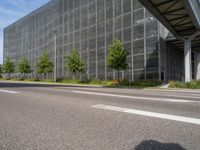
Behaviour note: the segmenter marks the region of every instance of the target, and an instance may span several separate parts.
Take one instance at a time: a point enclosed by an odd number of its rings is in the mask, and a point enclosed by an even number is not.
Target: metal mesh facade
[[[200,23],[200,14],[199,16],[200,12],[200,1],[198,0],[191,0],[190,2],[193,10],[195,14],[195,16],[196,16],[199,23]]]
[[[129,53],[128,60],[131,68],[126,72],[120,72],[122,78],[136,80],[155,79],[159,79],[159,23],[148,11],[141,6],[137,0],[52,0],[52,1],[9,26],[4,31],[4,59],[9,56],[17,63],[21,57],[26,56],[31,64],[35,73],[35,63],[37,63],[39,56],[42,51],[47,51],[53,59],[54,57],[54,42],[53,31],[56,31],[57,35],[57,43],[56,47],[57,53],[57,73],[59,77],[68,76],[70,75],[64,66],[64,56],[69,53],[72,48],[76,48],[84,61],[87,73],[81,76],[81,78],[98,78],[104,80],[115,79],[116,73],[107,67],[106,62],[109,46],[116,37],[123,42],[124,48]]]

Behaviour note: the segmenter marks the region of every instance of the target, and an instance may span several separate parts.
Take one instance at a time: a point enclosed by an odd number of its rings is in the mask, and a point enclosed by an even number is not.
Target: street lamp
[[[131,75],[132,63],[130,61],[128,64],[128,70],[129,82],[129,87],[131,84]]]
[[[54,36],[54,81],[56,84],[57,72],[57,65],[56,52],[56,38],[57,34],[56,31],[52,31],[52,32]]]
[[[87,78],[89,81],[89,48],[87,48]]]

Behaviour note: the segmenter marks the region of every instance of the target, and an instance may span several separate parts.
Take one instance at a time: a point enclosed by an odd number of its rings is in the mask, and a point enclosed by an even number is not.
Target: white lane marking
[[[153,97],[155,98],[149,97],[143,97],[135,96],[119,95],[115,94],[99,93],[92,92],[80,91],[72,91],[75,93],[85,94],[92,95],[98,95],[103,96],[116,97],[125,98],[138,99],[147,100],[154,101],[158,101],[171,102],[186,103],[196,102],[200,102],[200,101],[195,101],[183,99],[179,99],[163,98],[157,98]]]
[[[126,113],[139,115],[144,116],[156,118],[170,120],[193,124],[200,125],[200,119],[187,117],[172,115],[159,113],[144,111],[140,110],[132,109],[125,108],[112,106],[107,105],[103,105],[99,104],[98,105],[94,105],[90,107],[101,109],[115,111]]]
[[[134,91],[130,90],[125,90],[121,89],[123,90],[119,90],[122,91],[133,94],[136,92],[136,94],[145,94],[145,96],[154,96],[158,95],[159,96],[163,96],[158,94],[165,94],[166,97],[182,98],[188,98],[192,99],[191,98],[195,99],[199,99],[200,94],[199,96],[199,94],[194,94],[194,96],[188,96],[188,92],[187,94],[186,92],[187,95],[177,95],[177,92],[176,95],[172,94],[165,93],[161,92],[157,92],[151,91],[151,93],[143,93],[147,91],[142,90],[144,91],[138,91],[132,90]],[[80,90],[84,90],[93,91],[91,92],[95,91],[100,92],[104,92],[105,90],[98,89],[84,88],[75,88]],[[112,90],[110,90],[106,89],[106,91],[112,92]]]
[[[19,92],[13,91],[0,89],[0,92],[13,94],[17,94],[21,92]]]
[[[154,91],[158,92],[156,91],[161,92],[168,92],[181,93],[188,93],[189,94],[200,95],[200,90],[196,91],[188,89],[184,90],[179,89],[181,90],[173,90],[165,89],[167,90],[163,89],[146,89],[145,90],[150,91]]]
[[[179,92],[181,93],[177,95],[177,91],[176,93],[174,92],[171,94],[168,93],[170,92],[164,92],[156,90],[155,91],[146,89],[142,90],[138,90],[132,89],[131,90],[127,89],[126,90],[122,89],[118,90],[120,89],[114,89],[116,93],[118,91],[122,91],[127,92],[124,94],[129,93],[134,94],[134,93],[138,94],[142,94],[146,91],[145,96],[154,96],[158,95],[159,96],[163,96],[160,94],[164,94],[167,97],[180,98],[180,99],[184,98],[195,99],[199,99],[200,93],[199,94],[195,94],[184,92],[186,93],[182,92]],[[105,90],[110,92],[114,92],[109,88],[105,89],[99,88],[82,88],[76,87],[74,88],[70,88],[72,90],[87,90],[93,92],[93,91],[100,92],[104,92]],[[66,87],[58,87],[60,89],[66,89]],[[150,92],[152,93],[147,93]],[[70,87],[67,87],[68,88]]]

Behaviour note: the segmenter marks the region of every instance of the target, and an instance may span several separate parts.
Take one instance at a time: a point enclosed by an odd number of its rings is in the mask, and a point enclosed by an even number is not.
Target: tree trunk
[[[44,77],[44,79],[47,80],[47,76],[45,72]]]
[[[75,80],[75,73],[73,73],[73,80]]]
[[[119,74],[120,76],[120,70],[118,68],[118,85],[120,81]]]

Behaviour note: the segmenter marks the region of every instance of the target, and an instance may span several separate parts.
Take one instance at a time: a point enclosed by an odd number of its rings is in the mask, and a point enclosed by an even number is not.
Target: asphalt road
[[[200,150],[200,91],[170,91],[130,89],[91,88],[87,87],[71,87],[48,85],[13,83],[0,82],[0,150]]]

